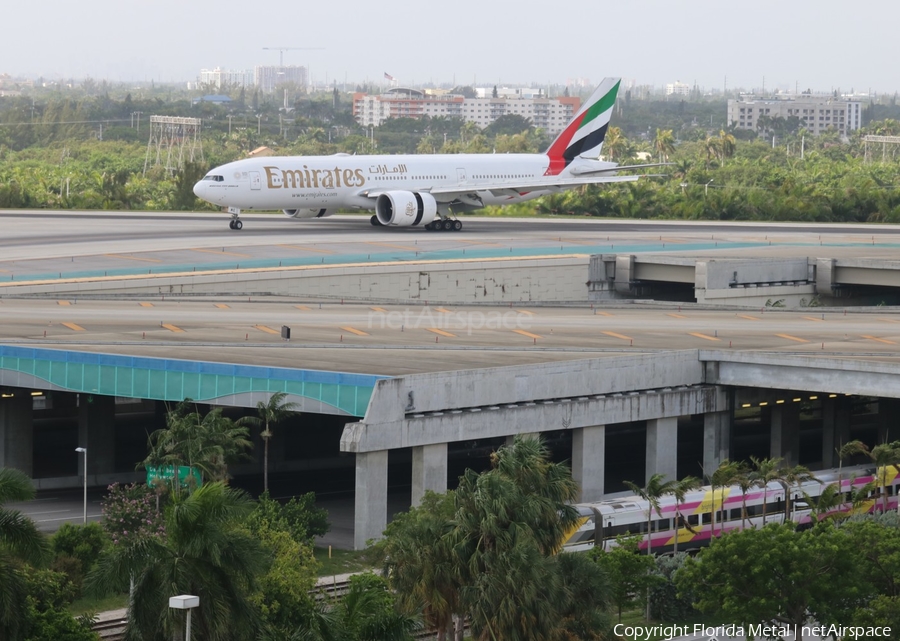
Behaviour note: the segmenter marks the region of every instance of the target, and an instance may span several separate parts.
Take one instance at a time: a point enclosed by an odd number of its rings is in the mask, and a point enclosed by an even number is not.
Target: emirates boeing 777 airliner
[[[583,185],[637,180],[637,175],[614,175],[618,170],[630,168],[599,160],[599,155],[621,81],[607,78],[602,82],[544,154],[353,155],[269,157],[240,160],[215,168],[194,186],[194,194],[208,202],[225,207],[232,216],[231,229],[242,229],[240,211],[245,210],[281,210],[292,218],[318,218],[330,215],[341,209],[375,210],[370,222],[373,226],[423,227],[427,229],[460,230],[463,224],[453,214],[487,206],[512,204]]]

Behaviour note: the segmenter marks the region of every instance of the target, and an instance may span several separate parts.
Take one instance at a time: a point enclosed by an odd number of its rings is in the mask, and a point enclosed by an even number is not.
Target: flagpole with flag
[[[384,79],[389,81],[391,87],[395,86],[396,80],[394,77],[386,72],[384,72]]]

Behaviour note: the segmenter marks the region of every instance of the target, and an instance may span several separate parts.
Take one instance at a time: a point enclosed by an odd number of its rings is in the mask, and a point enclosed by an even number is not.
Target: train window
[[[711,522],[711,513],[702,513],[702,524],[710,524]]]
[[[671,519],[661,519],[656,522],[656,530],[657,532],[661,531],[665,531],[671,529]]]
[[[699,515],[695,514],[691,514],[693,515],[688,515],[687,520],[688,525],[691,526],[697,526],[699,523]]]
[[[742,508],[734,508],[730,510],[729,520],[741,520],[742,516]]]

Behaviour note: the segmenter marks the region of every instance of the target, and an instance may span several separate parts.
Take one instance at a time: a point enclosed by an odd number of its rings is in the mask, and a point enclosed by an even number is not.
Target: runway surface
[[[767,224],[553,219],[464,218],[465,228],[460,232],[431,232],[416,228],[374,228],[362,216],[338,216],[320,220],[296,220],[275,214],[246,216],[243,231],[228,230],[226,214],[67,212],[0,212],[0,282],[184,271],[428,259],[486,258],[500,256],[544,256],[605,253],[668,253],[682,255],[875,257],[896,258],[900,249],[900,231],[893,226]]]

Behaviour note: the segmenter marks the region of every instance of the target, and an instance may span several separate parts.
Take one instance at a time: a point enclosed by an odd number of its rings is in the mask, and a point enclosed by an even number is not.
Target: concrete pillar
[[[87,448],[87,452],[89,485],[103,484],[96,477],[103,474],[111,474],[115,472],[115,397],[110,396],[79,394],[78,446]],[[84,474],[84,456],[78,454],[79,476]]]
[[[412,447],[412,506],[419,506],[426,491],[430,490],[439,493],[446,492],[448,468],[447,455],[447,443]]]
[[[900,399],[880,397],[878,402],[879,404],[879,419],[878,444],[889,443],[894,441],[900,439],[900,429],[897,428],[896,422],[900,413]]]
[[[371,452],[356,453],[355,509],[354,518],[354,549],[360,550],[365,548],[368,540],[381,538],[387,523],[388,450]]]
[[[572,475],[579,487],[578,501],[583,502],[598,501],[602,499],[604,494],[605,460],[605,425],[580,428],[572,430]]]
[[[711,412],[704,414],[703,439],[703,471],[706,476],[710,476],[719,466],[723,461],[731,457],[731,443],[732,411]]]
[[[837,467],[839,463],[837,452],[844,445],[850,441],[851,409],[848,397],[842,396],[823,398],[822,403],[823,431],[822,446],[822,464],[823,468]]]
[[[665,480],[677,480],[677,417],[666,417],[647,421],[646,432],[646,479],[649,481],[653,474],[661,474],[665,476]]]
[[[770,458],[782,458],[785,466],[792,467],[799,464],[799,403],[789,402],[782,404],[771,405],[770,442]]]
[[[12,397],[0,398],[0,467],[9,467],[17,469],[29,476],[33,477],[33,399],[28,391],[18,390]]]

